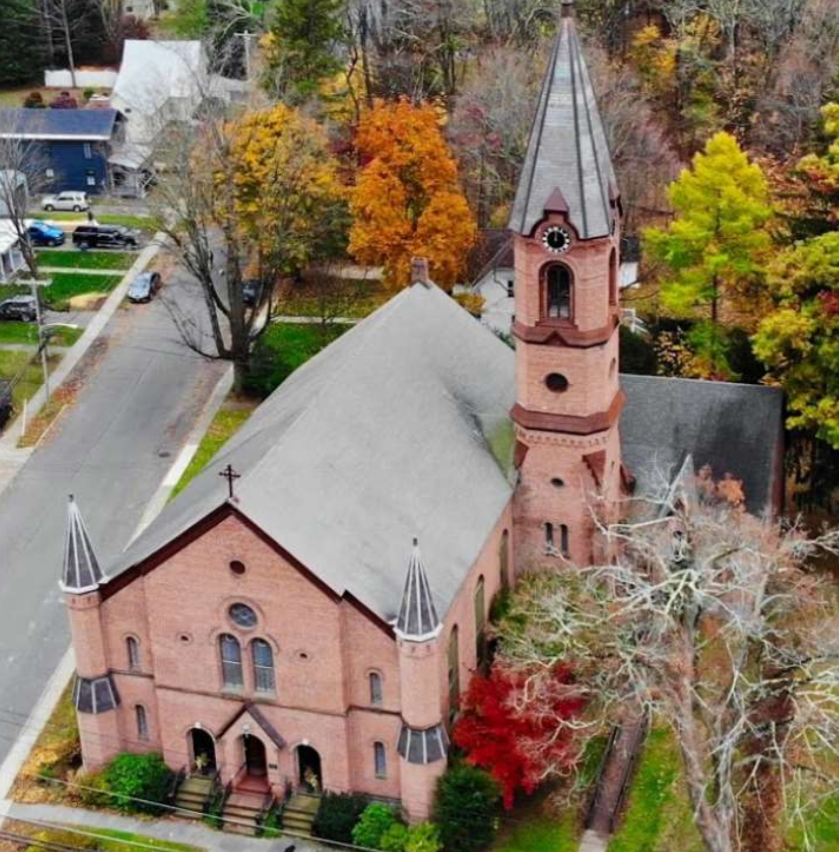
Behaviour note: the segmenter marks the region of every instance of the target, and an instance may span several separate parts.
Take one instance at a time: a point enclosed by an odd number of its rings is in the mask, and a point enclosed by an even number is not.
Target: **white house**
[[[21,250],[18,235],[12,222],[7,219],[0,219],[0,284],[8,283],[21,271],[26,267],[25,259]]]

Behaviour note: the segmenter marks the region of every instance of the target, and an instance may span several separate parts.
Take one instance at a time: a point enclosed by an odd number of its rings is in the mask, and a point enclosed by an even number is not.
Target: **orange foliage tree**
[[[437,111],[430,105],[416,106],[404,99],[393,103],[378,102],[362,116],[357,135],[357,147],[362,167],[356,184],[350,193],[350,205],[353,221],[350,232],[349,251],[359,262],[384,266],[386,285],[397,288],[409,283],[411,256],[427,257],[433,281],[449,290],[463,272],[467,254],[476,239],[476,222],[458,182],[457,168],[441,132]]]

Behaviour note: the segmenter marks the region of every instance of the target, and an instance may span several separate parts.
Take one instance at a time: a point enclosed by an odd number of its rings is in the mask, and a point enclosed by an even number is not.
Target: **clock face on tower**
[[[564,253],[568,251],[571,245],[571,235],[565,228],[558,226],[553,226],[546,229],[542,237],[542,241],[545,247],[550,251],[554,253]]]

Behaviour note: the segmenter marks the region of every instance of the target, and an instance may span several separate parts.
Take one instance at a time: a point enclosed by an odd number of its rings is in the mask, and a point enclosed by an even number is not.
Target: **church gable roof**
[[[595,95],[581,47],[575,21],[569,10],[573,3],[564,3],[564,13],[555,39],[532,127],[526,156],[520,175],[509,227],[520,234],[529,234],[549,209],[563,209],[583,240],[611,234],[613,217],[612,200],[617,196],[617,184]]]
[[[401,293],[298,370],[263,404],[199,477],[132,543],[109,574],[115,577],[152,556],[227,502],[227,483],[217,475],[229,463],[241,477],[235,483],[235,508],[338,595],[349,595],[387,622],[396,619],[405,580],[405,545],[416,533],[422,538],[429,584],[437,613],[445,613],[511,496],[511,487],[486,440],[506,421],[513,402],[514,368],[512,351],[436,287],[414,286]]]

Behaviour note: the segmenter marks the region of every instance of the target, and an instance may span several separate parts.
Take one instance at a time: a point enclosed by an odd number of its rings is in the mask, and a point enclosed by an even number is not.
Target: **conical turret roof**
[[[563,0],[563,14],[554,43],[531,131],[527,153],[520,176],[509,227],[518,233],[529,234],[548,210],[565,212],[583,240],[606,236],[612,232],[613,204],[619,194],[606,138],[573,16],[573,0]]]
[[[413,546],[396,626],[396,633],[400,638],[415,641],[424,641],[436,637],[440,628],[440,623],[431,594],[430,586],[417,541],[414,537]]]
[[[80,594],[96,590],[105,579],[95,554],[84,522],[74,497],[70,495],[68,503],[68,518],[65,538],[64,559],[61,586],[62,590],[69,593]]]

